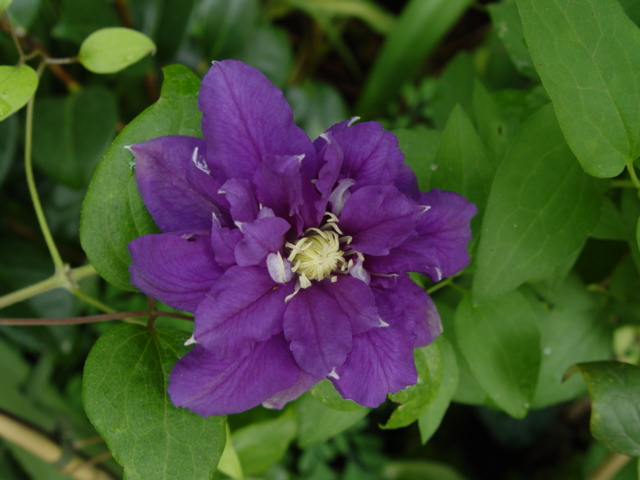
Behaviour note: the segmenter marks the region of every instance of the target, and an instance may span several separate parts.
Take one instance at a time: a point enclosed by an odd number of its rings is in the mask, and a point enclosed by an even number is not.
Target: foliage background
[[[9,26],[26,54],[40,52],[26,63],[36,68],[41,58],[73,58],[80,52],[82,63],[48,64],[39,80],[33,114],[33,142],[24,140],[30,130],[26,108],[0,121],[0,306],[0,413],[47,435],[66,452],[58,466],[43,462],[11,441],[0,440],[0,479],[71,479],[59,471],[71,451],[96,460],[111,478],[210,478],[222,453],[216,478],[315,479],[520,479],[637,478],[637,463],[619,455],[640,456],[638,419],[640,290],[638,238],[640,206],[636,173],[640,131],[638,0],[527,0],[475,3],[465,0],[180,0],[3,0],[0,10],[11,4],[1,24],[0,60],[9,67],[22,61]],[[192,325],[181,318],[156,318],[154,334],[144,326],[117,321],[71,325],[25,326],[15,319],[70,318],[114,312],[137,312],[143,318],[169,309],[151,303],[128,284],[126,241],[155,228],[135,193],[124,144],[169,133],[199,134],[199,118],[194,101],[199,81],[213,59],[236,58],[259,68],[286,93],[298,123],[313,138],[334,123],[354,115],[379,120],[395,132],[422,189],[443,188],[466,194],[481,210],[473,225],[472,264],[461,276],[435,286],[419,275],[414,279],[434,294],[446,331],[436,345],[416,351],[421,383],[398,394],[374,412],[340,399],[329,384],[322,383],[281,412],[258,408],[232,417],[203,420],[167,405],[163,387],[169,368],[182,351]],[[83,54],[86,37],[99,29],[124,26],[142,32],[155,43],[155,54],[113,73],[97,74]],[[44,242],[25,177],[25,152],[35,163],[35,184],[62,263],[69,265],[78,281],[69,283]],[[0,99],[18,95],[15,82],[0,76]],[[567,369],[578,362],[582,373],[560,383]],[[32,285],[42,286],[16,301],[14,293]],[[159,347],[157,356],[144,354],[149,344]],[[107,282],[83,266],[89,261]],[[605,473],[597,466],[625,466]]]

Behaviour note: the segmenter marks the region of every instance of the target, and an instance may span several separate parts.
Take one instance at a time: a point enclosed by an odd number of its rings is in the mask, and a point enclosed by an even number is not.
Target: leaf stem
[[[20,62],[21,64],[25,62],[25,55],[15,30],[10,20],[7,12],[5,11],[2,16],[3,21],[7,26],[9,30],[12,39],[20,58]]]
[[[628,171],[634,186],[639,190],[640,190],[640,180],[639,180],[634,167],[633,162],[629,161],[628,163],[627,161],[627,169]]]
[[[96,274],[95,269],[90,265],[86,265],[64,272],[55,274],[51,277],[47,279],[29,286],[0,297],[0,308],[3,308],[35,296],[57,288],[68,288],[70,283],[74,283],[82,279],[90,276]]]
[[[610,480],[615,477],[618,472],[631,460],[631,457],[614,452],[611,452],[598,466],[594,472],[586,480]]]
[[[48,463],[57,467],[61,473],[77,480],[114,480],[113,476],[104,471],[97,468],[79,456],[72,453],[68,458],[64,448],[41,433],[10,415],[0,412],[0,436],[26,450],[32,454]],[[58,464],[62,459],[66,460],[62,466]]]
[[[25,131],[25,169],[29,191],[34,207],[40,228],[42,232],[57,273],[64,272],[65,268],[64,263],[55,244],[45,217],[37,191],[33,174],[32,159],[33,116],[33,112],[35,97],[35,93],[28,102],[27,109]],[[46,64],[43,60],[39,65],[37,71],[38,78],[39,78]]]
[[[57,318],[0,318],[0,325],[19,325],[23,326],[46,325],[68,325],[89,323],[93,323],[116,320],[123,320],[133,317],[144,317],[155,318],[159,317],[176,318],[192,321],[194,317],[174,312],[166,312],[157,310],[153,312],[149,310],[137,310],[139,311],[120,312],[79,317]],[[133,320],[131,323],[139,323],[145,326],[145,323]]]
[[[612,180],[611,183],[611,187],[614,188],[636,188],[636,187],[632,180]]]

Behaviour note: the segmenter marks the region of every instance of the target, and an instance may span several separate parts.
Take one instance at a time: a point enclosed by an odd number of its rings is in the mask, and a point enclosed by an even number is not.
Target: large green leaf
[[[19,67],[5,66],[0,66],[0,122],[24,106],[35,93],[38,85],[38,77],[35,71],[29,66],[25,64]]]
[[[616,0],[517,0],[523,24],[524,34],[536,68],[553,102],[562,129],[570,146],[587,173],[598,177],[614,177],[622,171],[626,164],[640,155],[640,48],[640,32]]]
[[[476,77],[475,66],[469,54],[463,51],[457,54],[447,65],[443,73],[437,81],[432,101],[432,115],[434,124],[437,129],[443,129],[445,126],[454,108],[459,105],[466,111],[470,111],[471,107],[473,86]]]
[[[84,188],[89,181],[95,166],[114,136],[118,117],[115,98],[108,90],[100,87],[90,87],[69,95],[64,98],[49,98],[39,99],[36,103],[34,118],[34,128],[33,155],[35,164],[51,178],[72,188]]]
[[[173,406],[167,392],[170,371],[175,363],[189,349],[183,345],[189,334],[175,330],[158,330],[135,324],[121,324],[111,329],[101,336],[92,349],[86,361],[83,382],[83,400],[87,414],[98,431],[102,435],[115,459],[124,467],[127,480],[141,479],[211,478],[225,445],[225,418],[217,416],[205,418],[187,410]]]
[[[436,394],[418,419],[418,423],[422,442],[426,443],[436,431],[440,424],[447,410],[458,385],[459,377],[459,371],[455,353],[451,345],[444,336],[441,335],[436,342],[439,345],[442,359],[442,378]]]
[[[410,129],[400,129],[392,132],[397,136],[400,150],[404,153],[405,161],[413,170],[417,176],[419,189],[427,192],[431,187],[431,177],[437,166],[434,161],[439,142],[440,135],[439,131],[422,127],[417,127]]]
[[[360,114],[367,114],[384,109],[390,100],[396,96],[403,84],[413,78],[428,55],[471,2],[467,0],[411,0],[404,8],[389,35],[370,73],[356,110]]]
[[[526,281],[546,274],[581,247],[598,220],[607,182],[590,177],[584,173],[566,144],[550,106],[545,106],[521,125],[495,176],[485,214],[477,257],[477,270],[472,289],[474,302],[483,302],[512,290]]]
[[[242,470],[245,475],[258,475],[267,471],[271,465],[280,461],[295,437],[297,428],[296,414],[294,408],[287,408],[281,416],[275,419],[251,424],[232,433],[233,444],[242,466]]]
[[[609,361],[582,363],[577,365],[587,385],[592,404],[590,426],[592,435],[609,449],[633,457],[640,457],[640,451],[640,406],[638,399],[640,395],[640,367],[620,362]]]
[[[489,303],[476,307],[466,295],[457,308],[455,319],[456,337],[461,351],[468,363],[475,377],[494,403],[510,415],[517,418],[524,417],[529,409],[536,387],[541,360],[540,335],[537,324],[536,314],[524,296],[518,291],[513,291]]]
[[[129,282],[128,266],[131,260],[127,248],[128,243],[139,236],[158,231],[143,203],[137,188],[131,164],[133,157],[124,147],[163,135],[180,134],[192,136],[201,136],[200,123],[201,114],[197,108],[198,79],[190,70],[178,65],[164,68],[165,80],[160,99],[128,125],[113,142],[98,165],[83,204],[80,229],[80,240],[89,260],[101,276],[119,288],[133,290]]]

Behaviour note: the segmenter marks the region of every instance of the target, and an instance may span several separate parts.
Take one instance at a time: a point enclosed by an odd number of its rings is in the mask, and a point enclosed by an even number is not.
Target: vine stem
[[[5,413],[0,412],[0,437],[4,438],[12,443],[21,447],[48,463],[57,466],[60,472],[78,480],[115,480],[113,476],[104,471],[97,468],[90,462],[76,455],[72,454],[68,457],[64,448],[41,433]],[[62,460],[66,460],[63,465],[58,465]]]
[[[24,326],[47,325],[66,325],[90,323],[117,320],[126,320],[132,317],[147,317],[154,319],[158,317],[176,318],[193,321],[193,317],[188,315],[172,312],[159,311],[160,310],[142,310],[126,312],[120,312],[79,317],[59,318],[0,318],[0,325],[19,325]],[[129,323],[139,323],[145,326],[145,323],[134,320]]]
[[[628,171],[634,186],[639,190],[640,190],[640,180],[639,180],[634,167],[633,162],[629,161],[627,164],[627,169]]]
[[[600,463],[596,469],[586,480],[611,480],[631,459],[631,457],[614,452],[612,452]]]
[[[35,94],[29,100],[27,107],[25,131],[25,169],[30,196],[34,206],[39,225],[43,235],[54,265],[56,274],[64,273],[65,266],[54,241],[45,217],[37,191],[33,174],[32,159],[33,116],[33,112],[35,100]],[[46,61],[42,61],[38,66],[37,73],[39,79],[46,65]]]

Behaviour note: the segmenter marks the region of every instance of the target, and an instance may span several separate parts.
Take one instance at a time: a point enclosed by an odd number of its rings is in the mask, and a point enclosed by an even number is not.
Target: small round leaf
[[[80,48],[79,60],[85,68],[95,73],[105,74],[118,72],[139,60],[149,53],[154,53],[156,48],[152,40],[145,35],[135,30],[119,27],[99,29],[85,39]]]
[[[0,66],[0,122],[24,106],[35,92],[38,85],[38,79],[37,75],[33,69],[27,65],[23,65],[19,67],[7,66]]]

